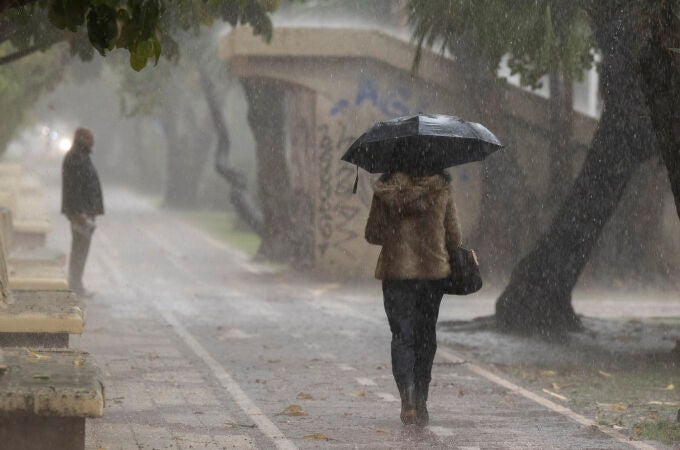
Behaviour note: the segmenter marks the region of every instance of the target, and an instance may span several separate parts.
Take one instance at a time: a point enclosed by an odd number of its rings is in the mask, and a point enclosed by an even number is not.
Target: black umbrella
[[[341,159],[356,165],[372,173],[390,172],[400,170],[415,174],[425,174],[453,166],[481,160],[502,147],[501,143],[484,125],[466,121],[456,116],[419,114],[412,116],[407,116],[377,123],[354,142]]]

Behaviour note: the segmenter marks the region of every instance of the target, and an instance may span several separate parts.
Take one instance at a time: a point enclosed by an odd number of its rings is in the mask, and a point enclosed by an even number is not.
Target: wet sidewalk
[[[302,283],[251,264],[243,255],[228,249],[205,234],[158,211],[127,191],[108,189],[107,214],[99,223],[85,280],[98,295],[88,303],[86,332],[71,345],[91,352],[105,374],[107,405],[103,419],[88,421],[87,446],[92,449],[357,448],[549,449],[554,448],[610,449],[634,448],[625,438],[611,436],[532,399],[484,369],[458,361],[455,354],[441,346],[435,365],[430,406],[432,422],[428,428],[403,427],[399,421],[399,404],[389,365],[389,333],[378,290],[358,293],[321,283]],[[466,318],[492,312],[494,300],[447,302],[441,318]],[[50,245],[66,250],[68,241],[64,219],[56,217]],[[631,443],[638,448],[651,448],[642,443]]]

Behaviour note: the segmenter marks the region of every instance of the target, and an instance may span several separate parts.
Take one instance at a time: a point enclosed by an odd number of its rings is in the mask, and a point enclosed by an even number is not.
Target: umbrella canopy
[[[341,159],[356,165],[372,173],[390,172],[399,170],[414,173],[426,173],[461,164],[482,160],[504,146],[484,125],[466,121],[456,116],[419,114],[377,123],[354,142]]]

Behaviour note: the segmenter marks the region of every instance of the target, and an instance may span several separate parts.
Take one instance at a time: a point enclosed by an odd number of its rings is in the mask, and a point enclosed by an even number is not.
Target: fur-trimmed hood
[[[374,188],[375,195],[380,198],[391,211],[403,215],[409,215],[420,214],[426,211],[433,206],[437,196],[444,190],[448,189],[448,183],[442,176],[436,175],[425,177],[412,177],[407,174],[400,172],[392,174],[387,180],[380,180],[375,183]]]

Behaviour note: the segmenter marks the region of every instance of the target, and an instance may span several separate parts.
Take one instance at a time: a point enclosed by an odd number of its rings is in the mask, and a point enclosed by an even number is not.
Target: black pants
[[[398,387],[401,392],[410,385],[415,385],[417,390],[427,399],[427,393],[431,377],[431,370],[437,346],[436,339],[436,325],[440,305],[443,295],[443,283],[439,281],[417,280],[384,280],[383,285],[384,305],[392,335],[391,347],[392,367],[393,374]]]
[[[77,293],[81,293],[84,289],[82,279],[89,250],[90,247],[91,237],[87,237],[76,231],[72,227],[72,241],[69,262],[69,285],[70,289]]]

